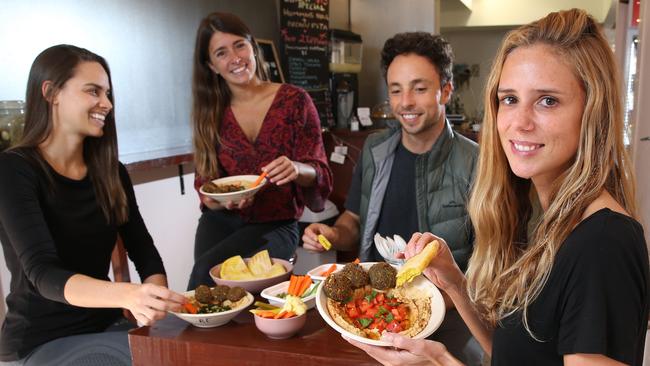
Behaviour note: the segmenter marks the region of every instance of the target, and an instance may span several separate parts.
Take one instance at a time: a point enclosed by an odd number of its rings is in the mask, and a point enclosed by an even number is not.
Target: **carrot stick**
[[[311,277],[307,275],[308,276],[304,276],[302,281],[298,289],[296,296],[298,296],[298,297],[302,296],[312,283]]]
[[[320,274],[322,277],[326,277],[330,274],[334,272],[336,270],[337,266],[336,264],[332,264],[328,269]]]
[[[298,276],[298,278],[296,286],[294,289],[294,296],[300,297],[301,292],[306,276]]]
[[[259,310],[254,313],[254,314],[261,317],[266,318],[273,318],[276,314],[276,313],[272,311],[263,310]]]
[[[358,258],[356,258],[353,262],[353,263],[358,264],[360,263],[360,259]]]
[[[189,303],[182,304],[188,312],[192,314],[196,314],[198,311],[198,309],[193,304]]]
[[[288,312],[284,311],[279,312],[276,316],[275,314],[274,319],[280,319]]]
[[[253,188],[260,184],[265,177],[267,176],[267,172],[262,172],[255,182],[252,184],[251,188]]]
[[[293,295],[293,292],[296,285],[296,276],[292,275],[291,274],[289,286],[287,292],[288,295]]]
[[[290,318],[296,316],[296,314],[292,311],[287,311],[282,317],[282,319]]]

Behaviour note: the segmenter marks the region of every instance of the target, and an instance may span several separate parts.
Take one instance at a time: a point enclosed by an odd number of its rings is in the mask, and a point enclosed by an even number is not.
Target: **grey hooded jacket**
[[[443,238],[447,242],[458,265],[464,272],[473,247],[473,233],[466,206],[478,156],[478,147],[476,143],[453,131],[449,123],[445,120],[445,127],[430,151],[417,157],[415,171],[418,226],[420,231],[429,231]],[[360,244],[359,257],[361,261],[369,261],[372,255],[373,237],[375,233],[394,158],[395,151],[401,140],[401,128],[397,125],[386,130],[369,136],[364,145],[360,163],[362,170],[360,205]]]

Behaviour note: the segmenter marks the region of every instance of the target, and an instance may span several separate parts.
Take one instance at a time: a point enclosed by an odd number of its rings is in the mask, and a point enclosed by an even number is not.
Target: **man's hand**
[[[318,240],[318,235],[322,235],[326,237],[328,241],[332,242],[334,247],[338,237],[338,230],[333,227],[318,223],[313,223],[308,226],[304,231],[303,238],[303,248],[310,251],[321,252],[325,250]]]

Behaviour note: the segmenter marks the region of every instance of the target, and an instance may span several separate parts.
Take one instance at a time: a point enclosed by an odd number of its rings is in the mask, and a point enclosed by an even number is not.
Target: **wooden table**
[[[320,366],[331,365],[377,365],[378,363],[362,351],[346,342],[340,335],[323,321],[316,309],[308,310],[306,326],[296,335],[286,340],[273,340],[268,338],[255,327],[253,315],[247,311],[242,312],[232,321],[220,327],[205,329],[197,328],[174,316],[170,315],[152,327],[143,327],[129,331],[129,340],[134,366],[143,365],[190,365],[194,366],[209,365],[262,365],[266,366],[277,365],[287,366],[296,365],[316,365]]]

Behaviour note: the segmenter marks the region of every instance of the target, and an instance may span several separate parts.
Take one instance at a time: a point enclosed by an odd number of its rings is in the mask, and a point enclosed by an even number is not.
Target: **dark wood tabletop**
[[[240,313],[234,320],[220,327],[205,329],[195,327],[171,314],[151,327],[143,327],[129,331],[129,340],[134,366],[147,365],[173,365],[177,366],[190,365],[194,366],[209,365],[260,365],[269,366],[316,365],[320,366],[331,365],[377,365],[378,363],[362,351],[346,342],[337,332],[327,325],[314,308],[308,311],[306,324],[303,329],[291,338],[283,340],[275,340],[268,338],[256,328],[252,314],[247,311]]]

